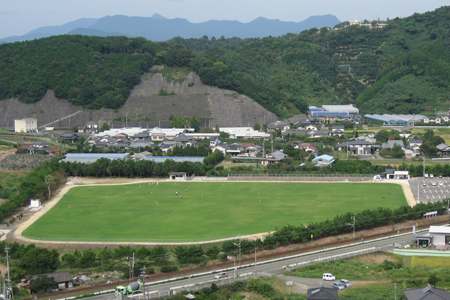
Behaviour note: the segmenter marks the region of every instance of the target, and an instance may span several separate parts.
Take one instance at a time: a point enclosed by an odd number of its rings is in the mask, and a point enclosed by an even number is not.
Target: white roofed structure
[[[322,105],[322,109],[325,111],[334,112],[340,112],[345,111],[349,113],[351,115],[359,114],[359,109],[355,107],[351,104],[347,105]]]

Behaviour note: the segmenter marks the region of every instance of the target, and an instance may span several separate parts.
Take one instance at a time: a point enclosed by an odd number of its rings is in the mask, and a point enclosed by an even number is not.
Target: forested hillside
[[[414,15],[407,18],[390,20],[385,28],[370,28],[366,26],[350,26],[339,30],[324,28],[307,30],[297,34],[290,34],[285,36],[248,39],[232,38],[211,38],[189,39],[175,38],[164,43],[154,43],[142,38],[112,37],[60,36],[26,42],[0,45],[0,98],[18,97],[23,102],[35,102],[42,98],[47,89],[52,89],[58,97],[69,99],[71,103],[89,108],[118,108],[124,104],[132,87],[139,82],[140,75],[146,72],[155,64],[187,67],[199,74],[203,83],[239,92],[248,96],[282,118],[303,111],[310,105],[355,103],[365,113],[417,113],[439,109],[448,110],[450,69],[450,7],[443,7],[435,11]]]

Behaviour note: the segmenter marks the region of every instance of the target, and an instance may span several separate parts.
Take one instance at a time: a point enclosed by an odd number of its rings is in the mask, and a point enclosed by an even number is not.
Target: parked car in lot
[[[330,273],[323,273],[323,280],[328,281],[332,281],[336,280],[335,276]]]
[[[433,185],[431,186],[436,186],[437,185],[436,182],[433,181],[431,184]]]
[[[220,273],[215,275],[214,278],[217,279],[224,278],[228,277],[228,274],[226,272],[222,272]]]
[[[351,287],[352,285],[349,280],[343,279],[341,279],[340,282],[341,283],[344,285],[346,286],[344,287]]]
[[[434,174],[429,174],[430,179],[431,178],[434,178]]]
[[[422,184],[422,186],[427,186],[427,182],[426,184],[425,180]]]
[[[424,174],[424,177],[427,178],[430,176],[428,174]]]
[[[439,186],[444,186],[443,182],[441,181],[438,182]]]
[[[332,287],[340,290],[346,289],[345,288],[344,284],[343,284],[339,282],[334,282],[332,285]]]

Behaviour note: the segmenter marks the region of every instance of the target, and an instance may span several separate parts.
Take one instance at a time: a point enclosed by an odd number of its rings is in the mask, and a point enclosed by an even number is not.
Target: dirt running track
[[[41,209],[35,213],[29,218],[19,223],[17,229],[8,235],[7,240],[12,242],[15,241],[27,244],[32,243],[42,245],[53,248],[65,248],[69,245],[75,246],[75,248],[80,248],[76,246],[87,247],[96,246],[101,247],[107,245],[133,244],[135,243],[123,242],[72,242],[44,241],[29,239],[22,236],[23,231],[26,229],[58,203],[61,198],[74,186],[72,185],[67,185],[60,189],[56,194],[49,202],[45,203]],[[167,181],[169,180],[145,179],[110,178],[83,178],[82,182],[79,186],[112,185],[142,183],[161,181]],[[400,184],[402,188],[409,205],[412,207],[416,205],[416,201],[414,197],[408,182],[400,181],[389,181],[389,183]],[[246,239],[263,238],[270,233],[262,233],[242,237]],[[197,242],[197,244],[208,244],[212,242],[220,242],[226,240],[226,239],[204,242]],[[140,242],[135,245],[159,245],[162,243],[146,243]],[[167,245],[194,244],[192,243],[163,243]],[[385,181],[381,183],[387,183]]]

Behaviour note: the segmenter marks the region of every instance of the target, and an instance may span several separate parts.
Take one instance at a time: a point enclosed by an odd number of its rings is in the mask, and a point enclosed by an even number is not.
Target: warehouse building
[[[401,125],[399,126],[421,122],[424,120],[425,116],[421,115],[407,115],[385,114],[381,115],[377,114],[366,114],[364,117],[365,119],[374,121],[383,122],[384,125]]]

